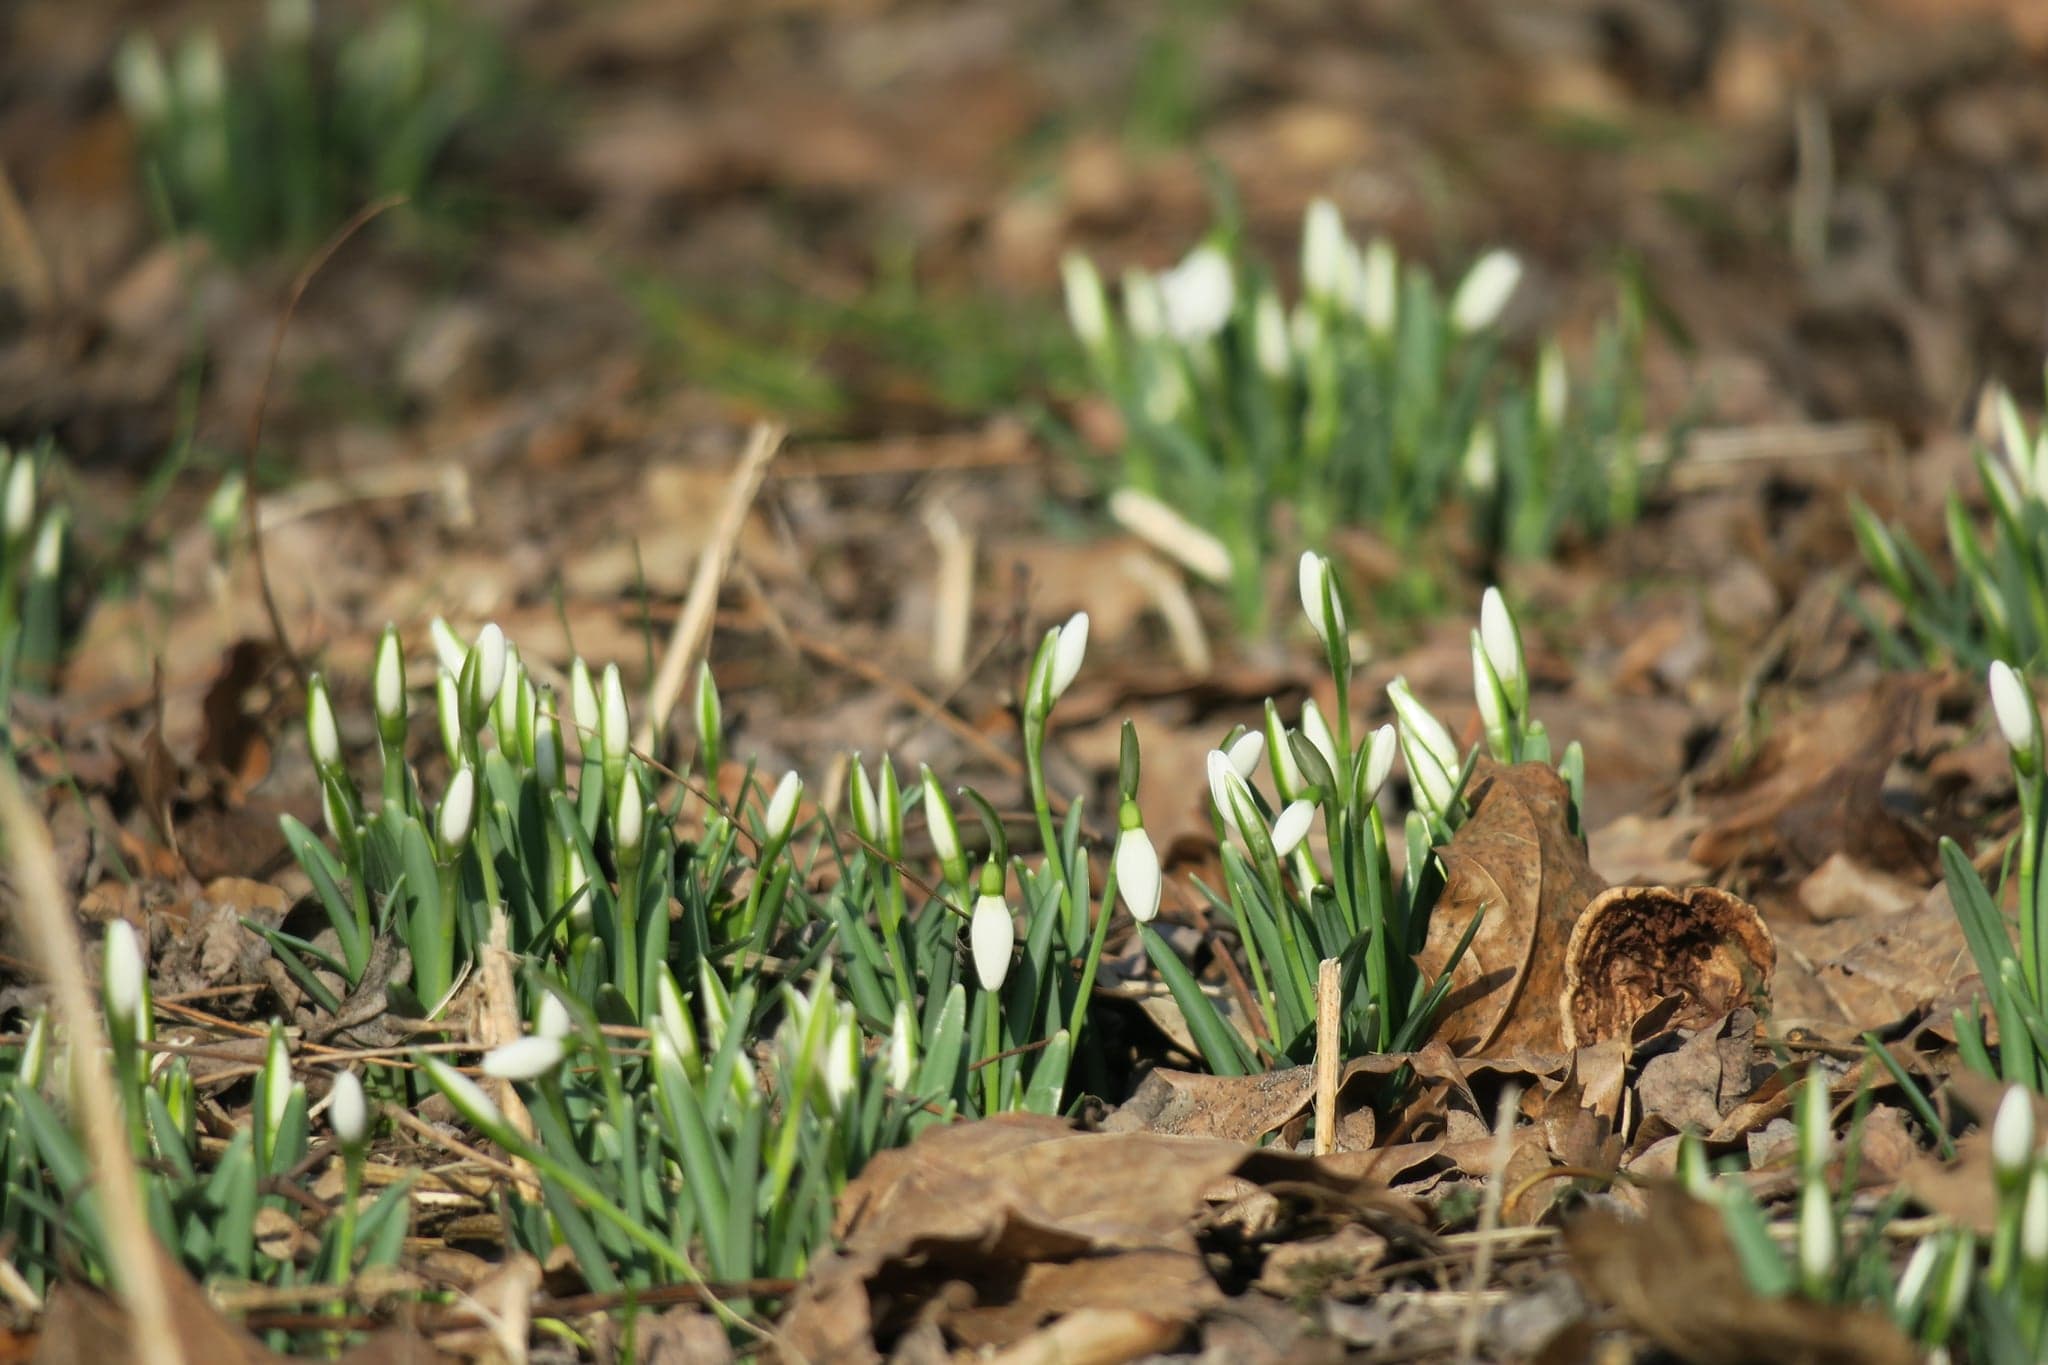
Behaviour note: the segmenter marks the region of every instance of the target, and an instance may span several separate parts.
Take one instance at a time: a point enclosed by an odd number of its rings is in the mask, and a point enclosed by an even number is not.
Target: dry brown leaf
[[[1474,914],[1484,914],[1475,938],[1453,970],[1453,985],[1436,1033],[1453,1051],[1467,1055],[1486,1050],[1559,1051],[1564,1037],[1558,1010],[1567,945],[1580,912],[1602,887],[1568,821],[1569,791],[1553,768],[1532,762],[1503,768],[1484,766],[1474,779],[1473,814],[1440,852],[1447,869],[1447,883],[1431,919],[1429,939],[1417,961],[1428,977],[1439,975]]]
[[[1681,1003],[1670,1021],[1679,1027],[1698,1027],[1742,1007],[1759,1005],[1766,999],[1776,959],[1775,943],[1754,906],[1718,888],[1616,887],[1595,896],[1570,932],[1558,1005],[1565,1047],[1628,1035],[1638,1020],[1662,1000],[1675,998]]]
[[[1919,1355],[1887,1317],[1875,1311],[1824,1306],[1793,1297],[1762,1298],[1749,1289],[1717,1209],[1667,1186],[1651,1191],[1646,1215],[1638,1219],[1596,1210],[1568,1223],[1564,1236],[1576,1271],[1589,1292],[1613,1305],[1635,1329],[1681,1359],[1701,1365],[1747,1365],[1760,1360],[1792,1365],[1910,1365]]]

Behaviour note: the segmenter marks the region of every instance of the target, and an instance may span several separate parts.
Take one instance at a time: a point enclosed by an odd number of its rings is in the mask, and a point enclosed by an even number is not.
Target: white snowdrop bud
[[[1076,251],[1069,251],[1062,256],[1061,271],[1066,309],[1070,325],[1078,339],[1091,350],[1099,349],[1109,341],[1111,333],[1108,301],[1100,274],[1090,257]]]
[[[1302,733],[1321,756],[1335,779],[1341,782],[1345,772],[1339,761],[1337,744],[1334,734],[1315,700],[1311,698],[1303,703],[1300,726]]]
[[[113,74],[120,100],[131,120],[145,130],[162,121],[169,111],[171,103],[169,78],[158,46],[140,29],[130,32],[117,51]]]
[[[958,825],[950,804],[937,779],[928,766],[920,766],[920,776],[928,833],[940,862],[950,868],[962,858],[962,846]]]
[[[420,1067],[430,1080],[464,1116],[481,1127],[500,1127],[504,1122],[502,1113],[486,1093],[469,1078],[438,1058],[428,1056],[420,1058]]]
[[[309,748],[316,766],[323,774],[337,771],[344,765],[335,717],[324,680],[316,673],[308,683],[307,724]]]
[[[1545,342],[1539,355],[1536,389],[1536,409],[1538,426],[1544,432],[1553,436],[1562,430],[1568,414],[1570,398],[1570,378],[1562,349],[1554,338]]]
[[[31,552],[30,569],[33,578],[46,583],[56,579],[61,568],[63,547],[68,518],[63,508],[55,508],[42,520]]]
[[[540,1036],[566,1040],[573,1028],[573,1020],[568,1010],[559,997],[551,992],[543,992],[537,1012],[535,1031]]]
[[[1244,778],[1238,773],[1227,752],[1220,750],[1211,750],[1206,758],[1206,775],[1212,802],[1228,828],[1238,830],[1237,806],[1239,801],[1250,802],[1250,789]]]
[[[1228,257],[1214,244],[1206,244],[1195,249],[1180,264],[1160,277],[1159,286],[1163,300],[1166,328],[1174,339],[1184,344],[1198,344],[1216,335],[1228,323],[1235,301],[1235,275]]]
[[[1992,1126],[1991,1143],[1994,1170],[2001,1183],[2016,1183],[2034,1159],[2036,1127],[2031,1095],[2025,1088],[2017,1085],[2007,1089],[1995,1113]]]
[[[1334,588],[1330,560],[1322,555],[1309,551],[1302,554],[1298,567],[1299,595],[1307,619],[1327,649],[1335,641],[1342,642],[1345,632],[1345,621],[1341,601]]]
[[[579,734],[579,748],[587,751],[598,734],[601,722],[601,711],[596,689],[586,662],[579,657],[572,660],[570,670],[571,716]]]
[[[887,1084],[896,1091],[908,1093],[914,1081],[917,1058],[917,1032],[915,1019],[907,999],[899,999],[895,1007],[892,1028],[887,1047]]]
[[[1133,336],[1143,340],[1153,340],[1164,334],[1166,326],[1165,304],[1159,282],[1147,272],[1133,269],[1124,275],[1122,285],[1126,325]]]
[[[1388,685],[1388,693],[1396,712],[1400,747],[1407,759],[1411,778],[1415,785],[1418,803],[1429,816],[1441,817],[1449,811],[1463,764],[1455,741],[1444,725],[1415,698],[1402,677]]]
[[[2033,1164],[2027,1180],[2020,1224],[2020,1250],[2023,1264],[2036,1271],[2048,1265],[2048,1167],[2037,1161]]]
[[[1259,295],[1253,312],[1254,351],[1260,369],[1270,380],[1284,380],[1292,373],[1293,360],[1288,321],[1279,297],[1269,289]]]
[[[602,744],[603,757],[606,764],[623,763],[629,749],[630,723],[622,679],[617,664],[607,664],[603,676],[600,718],[598,728]]]
[[[2036,757],[2039,746],[2040,720],[2032,695],[2023,677],[2008,663],[1996,660],[1989,669],[1989,690],[1997,722],[2010,749],[2017,758],[2030,762]]]
[[[345,1071],[337,1073],[332,1082],[327,1113],[330,1126],[341,1146],[346,1150],[360,1149],[368,1133],[368,1108],[363,1088],[354,1071]]]
[[[497,700],[506,676],[507,646],[505,637],[500,627],[493,622],[485,625],[480,631],[473,647],[478,662],[477,673],[478,697],[481,704],[487,707]]]
[[[1248,730],[1229,746],[1227,753],[1231,766],[1239,778],[1249,783],[1264,757],[1265,749],[1265,739],[1262,731]]]
[[[1810,1286],[1822,1284],[1834,1274],[1838,1252],[1838,1232],[1825,1184],[1809,1183],[1802,1188],[1799,1214],[1797,1252],[1802,1276]]]
[[[109,921],[106,928],[102,966],[104,1006],[110,1018],[131,1029],[136,1025],[144,1000],[146,973],[137,935],[129,921],[117,918]]]
[[[460,760],[464,741],[464,729],[462,723],[458,680],[456,675],[442,668],[437,675],[435,692],[437,727],[446,752],[452,761]]]
[[[1155,918],[1159,909],[1163,890],[1160,860],[1148,833],[1141,824],[1121,830],[1113,854],[1119,895],[1135,921],[1142,924]]]
[[[471,767],[465,765],[458,768],[452,776],[440,808],[438,830],[444,849],[452,851],[461,848],[468,840],[473,828],[475,809],[475,774]]]
[[[615,816],[614,836],[616,845],[621,852],[629,857],[637,855],[641,847],[644,830],[644,800],[636,770],[628,764],[621,782],[618,807]]]
[[[436,616],[430,623],[429,632],[439,665],[448,672],[459,677],[467,657],[468,648],[454,632],[445,619]]]
[[[1391,724],[1384,724],[1368,740],[1364,798],[1369,802],[1375,800],[1389,778],[1398,743],[1395,727]]]
[[[1458,286],[1450,308],[1450,320],[1455,330],[1468,335],[1492,327],[1498,319],[1520,282],[1522,266],[1518,258],[1506,250],[1496,249],[1487,253],[1472,265]]]
[[[1511,705],[1518,711],[1526,707],[1528,694],[1525,659],[1519,630],[1497,587],[1489,586],[1483,594],[1480,615],[1479,637],[1486,655]]]
[[[794,770],[785,773],[771,797],[765,815],[767,841],[771,844],[780,844],[789,837],[794,828],[799,804],[803,790],[803,782]]]
[[[1049,678],[1050,698],[1056,701],[1069,687],[1079,672],[1085,657],[1089,633],[1089,618],[1086,611],[1077,612],[1059,629],[1053,650]]]
[[[1361,268],[1359,311],[1366,326],[1373,336],[1383,338],[1391,334],[1398,318],[1399,296],[1399,257],[1391,242],[1383,236],[1375,236],[1366,248]]]
[[[970,923],[970,943],[972,959],[982,988],[991,992],[1000,990],[1006,978],[1015,941],[1015,927],[1010,907],[1001,895],[983,894],[976,900]]]
[[[559,1067],[565,1055],[564,1041],[559,1037],[533,1033],[495,1048],[484,1056],[481,1065],[484,1074],[496,1078],[517,1081],[533,1080],[551,1073]]]
[[[1498,487],[1499,471],[1496,439],[1491,423],[1483,420],[1475,423],[1470,432],[1461,462],[1461,474],[1467,487],[1476,493],[1483,495],[1492,493]]]
[[[1332,299],[1341,295],[1350,245],[1340,212],[1330,200],[1319,198],[1310,203],[1304,215],[1301,266],[1303,289],[1312,299]]]
[[[406,683],[402,643],[395,628],[388,625],[380,638],[373,674],[373,704],[380,723],[403,722],[406,711]]]
[[[1316,808],[1315,804],[1306,800],[1297,800],[1286,807],[1274,823],[1271,835],[1275,853],[1280,859],[1290,856],[1308,834]]]

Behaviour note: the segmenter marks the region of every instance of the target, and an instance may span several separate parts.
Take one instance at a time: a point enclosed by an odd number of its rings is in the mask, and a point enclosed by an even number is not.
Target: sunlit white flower
[[[564,1059],[565,1050],[563,1038],[544,1034],[531,1034],[501,1045],[485,1055],[480,1066],[484,1074],[495,1078],[519,1081],[533,1080],[556,1071]]]
[[[1375,236],[1365,250],[1360,272],[1358,309],[1367,328],[1374,336],[1383,338],[1391,334],[1398,318],[1399,294],[1399,257],[1391,242],[1383,236]]]
[[[481,629],[472,648],[477,661],[477,694],[479,702],[486,707],[492,704],[498,697],[506,676],[507,644],[502,629],[494,622],[489,622]]]
[[[1485,653],[1510,700],[1519,709],[1527,704],[1527,683],[1525,659],[1519,630],[1497,587],[1489,586],[1482,595],[1479,634]]]
[[[1471,632],[1471,649],[1474,692],[1482,724],[1489,743],[1499,748],[1507,743],[1509,727],[1509,703],[1489,656],[1483,646],[1479,631]]]
[[[360,1148],[368,1132],[368,1108],[363,1088],[354,1071],[345,1070],[336,1074],[332,1082],[327,1113],[329,1123],[338,1141],[344,1149]]]
[[[1319,197],[1310,203],[1304,215],[1301,263],[1303,289],[1313,299],[1332,299],[1341,297],[1350,243],[1339,211],[1331,201]]]
[[[503,1126],[503,1114],[484,1091],[465,1075],[434,1056],[420,1057],[420,1067],[431,1082],[448,1098],[455,1108],[472,1122],[487,1128]]]
[[[1798,1222],[1797,1255],[1802,1276],[1809,1285],[1823,1285],[1834,1273],[1838,1254],[1838,1232],[1826,1185],[1810,1182],[1802,1187]]]
[[[887,1043],[886,1058],[886,1079],[889,1087],[899,1092],[908,1092],[914,1083],[918,1041],[916,1021],[908,1000],[899,998],[895,1006],[891,1032]]]
[[[2036,756],[2039,745],[2040,725],[2039,715],[2031,693],[2023,677],[2009,664],[2001,660],[1993,663],[1989,670],[1989,689],[1995,715],[2006,742],[2015,756],[2029,762]]]
[[[1262,732],[1255,730],[1248,730],[1231,743],[1227,751],[1230,763],[1239,778],[1249,783],[1264,757],[1265,751],[1265,738]]]
[[[1538,426],[1545,433],[1553,435],[1562,430],[1568,413],[1570,398],[1570,379],[1562,349],[1555,339],[1550,339],[1542,346],[1539,356],[1536,386],[1536,407]]]
[[[607,665],[604,671],[600,700],[599,732],[604,762],[608,766],[623,763],[629,749],[630,725],[622,678],[616,663]]]
[[[581,657],[572,660],[570,668],[570,689],[571,715],[579,734],[579,747],[588,751],[601,726],[601,711],[596,690],[588,667]]]
[[[435,691],[437,726],[445,751],[453,762],[461,757],[465,733],[461,717],[459,685],[456,675],[445,669],[438,671]]]
[[[970,940],[971,954],[981,986],[991,992],[1000,990],[1008,973],[1015,936],[1015,925],[1009,905],[1001,895],[983,894],[975,902],[970,923]]]
[[[541,1036],[565,1040],[573,1029],[573,1020],[568,1010],[559,997],[550,991],[544,991],[537,1010],[535,1032]]]
[[[124,919],[114,918],[107,923],[103,953],[102,975],[105,1009],[110,1017],[131,1030],[137,1024],[144,1000],[146,975],[138,938],[132,925]]]
[[[1305,784],[1305,779],[1293,749],[1291,731],[1279,721],[1277,708],[1269,698],[1266,704],[1266,752],[1277,789],[1283,800],[1293,800]]]
[[[403,649],[396,629],[388,624],[379,642],[373,676],[373,704],[380,723],[404,720],[406,705],[406,686]]]
[[[1163,888],[1159,856],[1145,828],[1141,824],[1120,830],[1113,853],[1119,895],[1135,921],[1141,924],[1151,922],[1159,910]]]
[[[26,537],[33,523],[35,510],[35,466],[31,456],[24,454],[15,457],[9,467],[4,494],[0,496],[0,532],[4,532],[5,542],[11,546],[17,544]]]
[[[169,112],[171,101],[169,78],[157,45],[146,33],[137,29],[130,32],[117,51],[113,71],[115,84],[124,108],[133,121],[145,129],[160,122]]]
[[[1150,274],[1142,270],[1133,269],[1125,273],[1122,280],[1122,289],[1126,324],[1133,336],[1143,340],[1154,339],[1164,334],[1166,327],[1166,307],[1159,282]]]
[[[1900,1276],[1894,1294],[1894,1304],[1908,1317],[1915,1315],[1926,1294],[1942,1248],[1942,1239],[1930,1236],[1919,1239]]]
[[[1482,420],[1472,426],[1461,461],[1461,474],[1467,487],[1481,495],[1490,493],[1497,487],[1499,477],[1496,438],[1490,422]]]
[[[1472,265],[1458,285],[1450,307],[1450,320],[1456,330],[1466,335],[1490,328],[1498,319],[1520,282],[1522,267],[1518,258],[1506,250],[1494,248]]]
[[[259,1101],[270,1138],[274,1140],[288,1110],[294,1086],[288,1046],[282,1027],[273,1022],[268,1035],[265,1061],[259,1074],[257,1088]]]
[[[2020,1251],[2023,1264],[2036,1270],[2048,1265],[2048,1166],[2038,1161],[2033,1164],[2027,1181],[2020,1222]]]
[[[1292,374],[1293,360],[1287,317],[1279,297],[1269,289],[1260,293],[1254,308],[1253,321],[1254,351],[1260,369],[1269,379],[1282,380]]]
[[[1396,711],[1400,747],[1406,758],[1419,804],[1427,814],[1440,817],[1449,811],[1463,763],[1456,743],[1447,728],[1415,698],[1402,677],[1388,685],[1388,693]]]
[[[1399,746],[1394,725],[1384,724],[1368,738],[1364,796],[1367,803],[1375,800],[1390,776],[1394,757]]]
[[[1302,733],[1322,757],[1334,779],[1341,781],[1345,771],[1339,761],[1337,741],[1327,721],[1316,702],[1312,697],[1303,704],[1300,726]]]
[[[1831,1129],[1831,1097],[1824,1067],[1818,1061],[1810,1067],[1800,1093],[1797,1126],[1799,1164],[1802,1178],[1811,1184],[1821,1181],[1833,1149],[1833,1135]]]
[[[475,812],[475,776],[473,768],[465,764],[454,771],[440,807],[438,829],[443,847],[450,851],[464,846],[472,831]]]
[[[316,767],[323,772],[331,772],[342,768],[343,759],[336,721],[324,680],[316,673],[308,684],[307,725],[309,748]]]
[[[61,566],[65,534],[68,524],[68,518],[63,508],[55,508],[45,517],[40,526],[31,552],[30,567],[32,577],[44,583],[57,578]]]
[[[537,722],[534,737],[534,767],[543,788],[560,789],[564,776],[564,745],[557,700],[552,691],[542,691],[537,702]]]
[[[437,616],[430,623],[429,632],[439,665],[450,673],[459,676],[466,661],[469,647],[461,641],[445,619]]]
[[[1235,279],[1230,260],[1221,249],[1211,243],[1196,248],[1180,264],[1159,277],[1159,286],[1163,301],[1165,326],[1174,339],[1186,345],[1205,341],[1218,333],[1228,323],[1235,301]]]
[[[1345,632],[1345,620],[1341,601],[1335,589],[1330,561],[1324,556],[1311,551],[1303,552],[1298,566],[1299,594],[1305,615],[1327,650],[1334,641],[1342,642]]]
[[[614,831],[615,843],[619,850],[629,856],[636,855],[641,847],[644,831],[644,800],[635,766],[627,765],[622,779]]]
[[[696,1030],[690,1010],[671,971],[664,963],[656,974],[657,1009],[654,1030],[657,1035],[665,1038],[686,1070],[694,1072],[696,1062],[700,1054]]]
[[[920,765],[920,776],[928,833],[939,861],[949,869],[949,875],[957,875],[953,868],[962,860],[962,847],[958,825],[949,802],[937,779],[928,766]]]
[[[1991,396],[1999,427],[2001,447],[2008,463],[2024,484],[2032,486],[2031,452],[2033,444],[2028,440],[2023,419],[2010,393],[2001,385],[1994,385]]]
[[[861,1051],[860,1033],[853,1008],[850,1003],[842,1003],[836,1013],[827,1042],[822,1076],[824,1096],[829,1109],[834,1112],[840,1111],[855,1092]]]
[[[765,813],[766,840],[769,844],[778,845],[787,840],[794,828],[804,783],[794,770],[785,773],[772,794]]]
[[[1085,611],[1075,613],[1058,631],[1057,639],[1053,649],[1049,682],[1051,699],[1056,700],[1066,691],[1077,675],[1084,661],[1089,633],[1089,617]]]
[[[2008,1087],[1995,1113],[1991,1136],[1991,1149],[1994,1170],[2001,1184],[2015,1185],[2034,1159],[2036,1126],[2031,1094],[2023,1087],[2015,1085]]]
[[[1312,823],[1316,807],[1314,803],[1306,800],[1297,800],[1286,807],[1275,821],[1271,833],[1275,854],[1283,859],[1290,856],[1307,835]]]
[[[855,833],[863,840],[872,844],[879,843],[877,797],[859,753],[855,751],[849,765],[848,790],[848,806]]]
[[[1099,349],[1109,341],[1111,334],[1109,306],[1102,280],[1093,261],[1083,253],[1071,250],[1062,256],[1061,271],[1067,316],[1075,335],[1090,349]]]
[[[1206,775],[1212,802],[1228,827],[1233,830],[1239,829],[1238,808],[1239,802],[1243,802],[1247,810],[1254,809],[1250,789],[1245,779],[1237,770],[1228,753],[1220,749],[1210,751],[1206,760]]]

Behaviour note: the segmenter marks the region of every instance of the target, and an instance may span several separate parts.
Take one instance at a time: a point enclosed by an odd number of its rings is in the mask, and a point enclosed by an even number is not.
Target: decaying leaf
[[[1764,1298],[1750,1290],[1717,1209],[1667,1186],[1652,1191],[1646,1216],[1632,1219],[1601,1210],[1584,1214],[1568,1224],[1564,1236],[1576,1271],[1591,1294],[1609,1303],[1638,1330],[1668,1352],[1696,1365],[1745,1365],[1762,1360],[1795,1365],[1905,1365],[1919,1358],[1913,1347],[1881,1312],[1821,1305],[1794,1297]]]
[[[1558,1003],[1565,1047],[1627,1035],[1635,1022],[1661,1000],[1674,997],[1681,1002],[1672,1024],[1697,1028],[1738,1008],[1765,1002],[1776,959],[1775,943],[1754,906],[1716,887],[1678,889],[1658,887],[1616,887],[1595,897],[1571,931]]]
[[[1569,830],[1569,789],[1549,765],[1531,763],[1505,767],[1482,767],[1473,782],[1473,814],[1440,852],[1447,869],[1447,883],[1432,918],[1428,941],[1417,960],[1427,975],[1439,975],[1474,914],[1483,915],[1477,935],[1452,972],[1454,983],[1436,1033],[1454,1052],[1513,1051],[1556,1052],[1567,1046],[1558,1011],[1567,945],[1582,908],[1602,889],[1582,842]]]

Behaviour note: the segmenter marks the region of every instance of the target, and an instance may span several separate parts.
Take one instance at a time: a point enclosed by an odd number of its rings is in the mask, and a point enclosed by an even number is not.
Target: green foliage
[[[49,506],[38,519],[39,486],[55,457],[49,445],[12,452],[0,443],[0,747],[11,743],[12,699],[17,689],[33,693],[47,692],[54,680],[60,656],[66,540],[70,522],[69,510],[61,504]]]
[[[330,33],[316,29],[312,0],[269,0],[264,33],[231,56],[214,30],[188,31],[167,62],[153,39],[137,30],[117,54],[114,75],[123,104],[137,131],[143,166],[164,197],[175,224],[196,226],[229,259],[246,259],[273,247],[309,247],[337,227],[348,213],[376,198],[400,194],[417,203],[429,195],[436,166],[457,134],[486,125],[506,109],[507,67],[490,31],[445,0],[392,0],[369,22]]]
[[[2024,668],[2048,663],[2048,482],[2048,425],[2029,433],[2012,397],[2001,388],[1991,395],[2000,431],[1997,453],[1979,446],[1973,454],[1981,487],[1992,514],[1988,527],[1980,528],[1959,491],[1949,492],[1944,527],[1955,570],[1952,578],[1939,573],[1919,547],[1884,524],[1861,499],[1851,501],[1855,533],[1866,560],[1882,587],[1897,601],[1911,650],[1898,629],[1863,613],[1889,659],[1910,664],[1915,654],[1930,667],[1950,661],[1975,670],[1999,659]]]
[[[1107,483],[1162,500],[1216,541],[1188,562],[1229,585],[1242,627],[1263,625],[1262,566],[1286,550],[1279,513],[1289,508],[1307,547],[1320,549],[1340,526],[1367,526],[1405,550],[1459,513],[1489,556],[1542,557],[1568,534],[1595,535],[1638,515],[1645,475],[1636,450],[1643,429],[1639,360],[1643,308],[1636,288],[1625,288],[1618,314],[1601,329],[1586,374],[1572,377],[1557,342],[1546,342],[1534,367],[1513,360],[1497,323],[1521,276],[1519,261],[1499,250],[1480,258],[1448,298],[1421,265],[1403,265],[1384,238],[1360,252],[1328,203],[1316,203],[1307,214],[1302,253],[1303,298],[1289,310],[1269,274],[1225,231],[1166,273],[1128,272],[1117,312],[1090,262],[1072,255],[1065,264],[1069,320],[1089,353],[1095,380],[1124,416],[1125,442]]]

